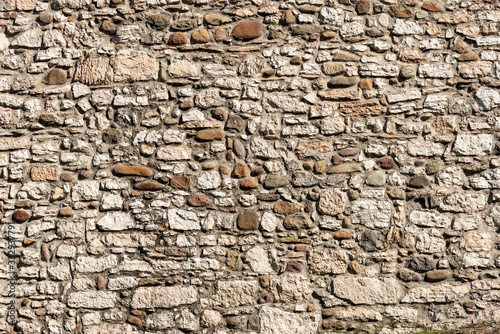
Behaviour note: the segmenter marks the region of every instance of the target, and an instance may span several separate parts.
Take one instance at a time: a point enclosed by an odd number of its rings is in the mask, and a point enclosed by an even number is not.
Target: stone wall
[[[420,327],[439,328],[500,322],[499,236],[500,216],[500,147],[498,142],[500,94],[499,33],[500,5],[497,1],[343,0],[247,1],[165,0],[0,0],[0,192],[2,239],[0,333],[116,333],[309,334],[343,329],[353,333],[411,333]],[[15,302],[16,318],[13,332],[7,318],[10,302]],[[15,249],[15,265],[8,265],[8,250]]]

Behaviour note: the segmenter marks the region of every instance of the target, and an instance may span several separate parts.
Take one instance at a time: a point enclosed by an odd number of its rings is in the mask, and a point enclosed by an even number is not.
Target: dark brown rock
[[[413,17],[413,13],[410,9],[399,5],[394,5],[396,6],[391,6],[388,11],[390,15],[395,17],[398,18],[409,18]]]
[[[196,21],[191,19],[186,19],[188,20],[178,20],[173,22],[171,26],[172,29],[180,31],[186,31],[191,30],[197,27],[198,26]]]
[[[211,113],[212,117],[218,120],[223,121],[226,117],[226,111],[222,108],[216,108],[212,110],[211,109]]]
[[[424,2],[421,8],[428,11],[434,12],[438,12],[444,10],[436,4],[437,3],[431,2]]]
[[[339,240],[351,239],[352,237],[353,236],[349,233],[344,231],[339,231],[341,232],[336,232],[334,235],[334,239]]]
[[[462,54],[458,59],[458,61],[462,62],[471,61],[475,61],[479,59],[479,55],[477,53],[473,52],[469,52]]]
[[[259,216],[255,211],[251,210],[243,210],[243,211],[239,213],[237,220],[237,225],[240,230],[257,230],[259,226]]]
[[[437,282],[442,281],[447,279],[452,276],[451,275],[448,271],[444,270],[441,270],[437,269],[439,270],[434,270],[430,271],[425,274],[425,280],[429,282]]]
[[[47,74],[43,80],[44,83],[48,85],[61,85],[67,82],[67,75],[66,71],[60,69],[54,68],[56,69],[53,69]]]
[[[189,197],[187,200],[188,204],[191,206],[196,207],[200,207],[205,206],[211,203],[209,199],[202,195],[203,196],[199,196]]]
[[[298,261],[294,260],[290,260],[286,265],[285,270],[286,271],[294,273],[300,273],[302,270],[302,266]]]
[[[333,321],[329,320],[331,321],[323,321],[323,328],[326,329],[339,330],[343,330],[346,328],[343,324],[339,322]]]
[[[406,267],[415,271],[424,272],[432,270],[435,268],[434,261],[425,256],[418,256],[407,260],[405,265]]]
[[[258,21],[250,21],[248,22],[244,22],[236,25],[232,32],[233,37],[236,39],[249,40],[254,39],[259,37],[263,34],[264,26],[262,22]]]
[[[397,274],[398,275],[396,276],[404,282],[416,282],[421,281],[421,279],[420,275],[412,271],[404,269],[400,269]]]
[[[297,212],[300,211],[300,206],[294,203],[283,201],[279,201],[274,207],[274,212],[276,213],[288,215],[286,214],[292,214]]]
[[[206,141],[210,141],[224,138],[224,134],[222,131],[213,129],[208,129],[206,130],[202,130],[198,132],[196,138],[199,140]]]
[[[226,322],[229,327],[234,327],[238,326],[239,322],[239,318],[237,317],[230,317],[226,319]]]
[[[378,160],[377,159],[377,163],[381,168],[386,169],[391,169],[395,167],[396,165],[396,164],[392,158],[386,157]]]
[[[301,214],[297,214],[295,215],[288,215],[285,219],[283,223],[283,225],[286,229],[293,230],[308,229],[314,226],[311,220],[308,216]]]
[[[70,208],[63,208],[59,211],[59,215],[62,217],[69,217],[73,215],[73,210]]]
[[[366,0],[361,0],[356,3],[356,10],[358,14],[363,15],[369,13],[371,7],[370,5],[370,1]]]
[[[65,182],[72,182],[74,179],[71,173],[67,172],[63,172],[61,175],[61,180]]]
[[[164,188],[164,185],[160,183],[151,181],[149,182],[142,182],[135,184],[134,188],[136,189],[143,190],[153,191],[160,190]]]
[[[178,176],[176,176],[171,179],[170,184],[171,187],[178,190],[188,190],[191,183],[191,179],[188,176],[182,175]]]
[[[15,222],[20,223],[22,223],[28,221],[31,217],[31,215],[27,212],[23,210],[16,210],[12,216],[12,218]]]
[[[357,273],[361,272],[361,267],[359,263],[357,261],[353,260],[352,262],[351,260],[348,266],[348,271],[353,274],[359,274]]]
[[[194,43],[206,43],[210,41],[210,36],[208,30],[204,29],[200,29],[193,32],[191,36],[191,42]]]
[[[38,21],[41,23],[45,25],[49,24],[53,22],[53,15],[50,13],[46,12],[39,14]]]
[[[248,168],[246,165],[242,163],[238,163],[235,167],[232,173],[232,176],[236,178],[242,178],[247,176],[248,174]]]
[[[127,319],[128,322],[137,326],[142,326],[142,322],[138,317],[131,315],[129,315]]]
[[[272,294],[269,293],[265,293],[258,298],[257,302],[260,304],[269,303],[273,301],[273,297]]]
[[[359,154],[359,149],[357,148],[345,148],[347,149],[343,149],[339,151],[338,150],[338,155],[340,155],[342,157],[355,156]]]
[[[154,29],[161,30],[165,28],[169,25],[170,21],[170,18],[165,14],[159,13],[149,17],[147,20],[147,24],[152,28]]]
[[[270,283],[269,278],[266,276],[260,276],[259,278],[259,282],[262,287],[265,288],[269,287]]]
[[[116,175],[121,176],[140,176],[149,177],[153,175],[153,171],[147,167],[141,166],[132,166],[121,165],[114,167],[113,171]]]
[[[248,190],[258,188],[259,186],[259,185],[258,181],[252,178],[248,178],[240,183],[240,188],[244,190]]]
[[[113,35],[115,34],[117,29],[115,24],[109,20],[104,20],[101,25],[100,30],[109,35]]]
[[[181,32],[175,32],[169,36],[168,43],[170,45],[182,45],[187,44],[188,40],[188,36]]]

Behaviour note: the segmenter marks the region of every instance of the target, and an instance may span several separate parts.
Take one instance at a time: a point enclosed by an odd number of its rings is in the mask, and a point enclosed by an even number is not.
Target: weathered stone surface
[[[369,228],[384,228],[389,226],[391,214],[391,205],[388,201],[372,200],[358,200],[353,202],[351,206],[352,218],[352,222],[358,224],[362,224]]]
[[[264,25],[259,21],[251,21],[247,22],[240,23],[235,26],[232,32],[233,37],[237,39],[248,40],[254,39],[259,37],[263,34],[264,30]]]
[[[270,273],[274,271],[271,265],[267,251],[258,246],[255,246],[247,251],[245,254],[245,262],[249,265],[253,272],[257,273],[262,274]]]
[[[60,85],[66,83],[67,79],[67,73],[63,70],[59,69],[55,68],[57,69],[52,69],[45,77],[43,81],[45,84],[50,85]]]
[[[436,213],[431,212],[417,211],[412,211],[409,216],[409,222],[416,225],[426,227],[449,228],[451,224],[451,220],[450,217]]]
[[[157,287],[139,287],[134,293],[132,297],[131,306],[136,309],[168,308],[184,305],[192,304],[198,301],[198,294],[196,290],[193,286],[179,286],[165,287],[159,286]]]
[[[139,81],[155,80],[158,78],[159,64],[154,57],[144,51],[130,50],[122,50],[118,52],[113,65],[114,69],[114,78],[116,82],[130,81],[128,82]]]
[[[253,281],[218,281],[216,285],[216,289],[214,294],[210,297],[211,304],[216,306],[229,307],[231,308],[253,304],[256,297],[257,291],[257,283]]]
[[[192,211],[185,210],[179,209],[168,209],[168,222],[171,229],[176,230],[186,231],[193,230],[200,230],[201,228],[200,222],[198,217],[196,213]]]
[[[251,210],[243,210],[238,216],[237,221],[237,225],[239,229],[244,230],[257,230],[259,226],[259,217],[257,213],[255,211]]]
[[[493,140],[492,135],[486,134],[476,134],[478,135],[470,134],[459,134],[455,142],[453,149],[457,154],[462,155],[486,155],[490,154],[492,150]]]
[[[440,303],[453,302],[458,300],[470,292],[470,283],[460,285],[453,285],[445,284],[426,287],[418,287],[410,289],[406,294],[401,301],[403,303],[431,303],[435,302]]]
[[[308,255],[309,264],[309,268],[312,273],[321,275],[324,274],[342,274],[347,272],[349,259],[345,251],[341,250],[336,250],[329,248],[325,248],[311,251]]]
[[[320,314],[316,313],[294,313],[283,311],[278,308],[265,305],[259,310],[260,332],[263,334],[277,334],[290,331],[291,332],[306,334],[312,334],[316,333],[319,325]]]
[[[333,279],[333,293],[338,297],[347,300],[356,305],[363,304],[369,305],[380,304],[396,304],[402,294],[402,289],[395,278],[382,278],[380,279],[364,277],[359,278],[337,277]]]
[[[318,211],[323,214],[333,216],[343,212],[347,203],[347,198],[346,194],[338,189],[334,188],[321,193],[319,202],[318,203]]]
[[[150,168],[142,166],[132,166],[120,165],[113,168],[113,172],[117,175],[122,176],[140,176],[149,177],[153,175],[153,171]]]
[[[68,295],[67,300],[68,307],[75,308],[102,309],[111,308],[115,306],[118,300],[118,296],[114,292],[98,291],[83,291],[79,292],[73,292]]]
[[[128,213],[120,212],[113,212],[107,214],[99,220],[97,221],[97,225],[101,230],[106,231],[118,231],[128,229],[134,226],[134,222],[132,217]]]

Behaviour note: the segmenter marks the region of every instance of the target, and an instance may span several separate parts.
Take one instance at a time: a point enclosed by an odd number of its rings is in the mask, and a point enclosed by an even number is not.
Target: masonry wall
[[[2,207],[0,333],[110,333],[312,334],[343,330],[354,333],[411,333],[419,328],[457,328],[472,323],[489,325],[500,321],[499,237],[500,213],[500,162],[498,141],[500,94],[499,32],[500,5],[497,1],[341,0],[249,1],[169,0],[0,0],[0,203]],[[9,317],[9,303],[15,303],[15,317]],[[15,265],[6,257],[13,248]]]

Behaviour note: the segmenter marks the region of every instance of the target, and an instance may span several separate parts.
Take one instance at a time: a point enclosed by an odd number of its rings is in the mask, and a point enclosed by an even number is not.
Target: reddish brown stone
[[[258,298],[257,302],[260,304],[269,303],[273,301],[273,298],[271,294],[269,293],[265,293]]]
[[[232,177],[240,178],[244,177],[248,175],[248,168],[245,164],[241,163],[238,163],[235,167],[232,174],[234,176]]]
[[[129,166],[122,165],[114,167],[113,172],[118,175],[121,176],[140,176],[149,177],[153,175],[153,171],[150,169],[146,167],[142,166]]]
[[[287,264],[285,268],[285,272],[286,271],[294,273],[300,273],[302,269],[302,266],[298,261],[294,260],[290,260]]]
[[[331,160],[332,164],[335,165],[339,165],[341,163],[341,159],[340,155],[337,155],[337,154],[333,156]]]
[[[142,321],[139,318],[132,315],[129,315],[127,319],[128,322],[137,326],[141,326],[142,325]]]
[[[182,175],[178,176],[176,176],[171,179],[170,184],[174,189],[183,190],[188,190],[191,182],[191,180],[189,177]]]
[[[259,225],[259,217],[257,213],[255,211],[251,210],[243,210],[243,211],[239,213],[237,220],[237,225],[239,229],[244,230],[257,230]]]
[[[61,175],[61,180],[67,182],[71,182],[73,181],[73,177],[71,173],[65,172],[64,171]]]
[[[252,178],[248,178],[240,183],[240,188],[244,190],[248,190],[258,188],[259,186],[259,185],[258,181]]]
[[[211,203],[206,197],[207,196],[196,196],[194,197],[189,197],[187,200],[188,204],[191,206],[196,207],[200,207],[205,206]]]
[[[437,12],[442,11],[442,8],[438,6],[438,5],[433,2],[424,2],[421,8],[425,10],[433,12]]]
[[[341,231],[334,234],[334,238],[337,240],[341,240],[350,239],[352,238],[352,235],[350,233],[343,231]]]
[[[31,217],[31,215],[27,212],[23,210],[16,210],[13,215],[12,217],[15,222],[22,223],[28,221]]]
[[[235,327],[238,326],[239,322],[239,321],[238,317],[230,317],[226,319],[226,321],[227,325],[231,327]]]
[[[100,290],[104,289],[105,285],[105,279],[102,275],[98,275],[97,278],[97,289]]]
[[[45,12],[43,14],[42,12],[38,18],[38,21],[44,25],[49,24],[53,22],[53,15],[51,13]]]
[[[269,278],[266,276],[260,276],[259,279],[260,285],[264,288],[265,288],[269,287],[270,283]]]
[[[41,247],[41,251],[42,257],[44,261],[50,261],[51,255],[51,253],[48,248],[46,244],[47,243],[42,243]]]
[[[104,20],[101,25],[100,30],[109,35],[111,35],[115,34],[117,29],[115,24],[109,20]]]
[[[168,44],[171,45],[182,45],[187,44],[188,40],[188,39],[187,35],[181,32],[176,32],[172,34],[171,34],[168,40]]]
[[[233,29],[232,34],[235,39],[249,40],[257,38],[262,35],[264,30],[264,26],[262,22],[258,21],[250,21],[248,22],[244,22],[239,24]]]
[[[196,139],[204,141],[210,141],[224,138],[224,134],[222,131],[218,130],[211,129],[209,130],[202,130],[197,133]]]
[[[413,12],[409,9],[402,6],[397,5],[395,6],[391,6],[389,9],[389,14],[392,16],[399,18],[409,18],[413,17]]]
[[[425,280],[429,282],[437,282],[442,281],[447,279],[452,275],[448,272],[449,271],[436,269],[437,270],[434,270],[427,272],[425,276]]]
[[[141,182],[134,185],[134,188],[141,190],[146,190],[153,191],[160,190],[164,188],[164,185],[157,182],[150,181],[148,182]]]
[[[38,167],[33,167],[31,171],[31,179],[34,181],[54,181],[58,179],[58,174],[57,169],[56,167],[42,166],[36,166]]]
[[[370,2],[367,0],[361,0],[356,3],[356,10],[359,15],[367,14],[370,10]]]
[[[334,321],[324,321],[323,324],[323,328],[327,329],[338,330],[344,330],[345,328],[346,327],[342,324],[338,322]]]
[[[396,165],[396,164],[392,158],[386,157],[378,160],[377,159],[377,163],[381,168],[386,169],[391,169],[395,167]]]
[[[59,211],[59,215],[63,217],[69,217],[73,215],[73,210],[70,208],[63,208]]]
[[[359,87],[362,89],[371,90],[373,87],[372,81],[369,79],[364,79],[359,82]]]
[[[339,151],[338,150],[338,154],[342,157],[355,156],[359,154],[359,149],[357,148],[345,148],[347,149],[343,149]]]
[[[226,111],[222,108],[216,108],[211,111],[212,117],[218,120],[223,121],[225,119],[226,115]]]
[[[224,40],[226,37],[226,33],[223,27],[218,27],[215,32],[214,35],[214,39],[219,42]]]
[[[283,201],[279,201],[274,207],[274,212],[281,214],[291,214],[300,211],[300,206],[294,203]]]
[[[50,71],[45,77],[43,81],[45,84],[50,85],[60,85],[66,83],[67,79],[67,75],[66,71],[59,69],[55,68]]]

